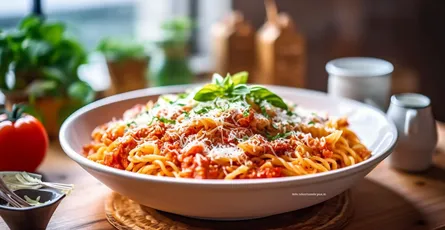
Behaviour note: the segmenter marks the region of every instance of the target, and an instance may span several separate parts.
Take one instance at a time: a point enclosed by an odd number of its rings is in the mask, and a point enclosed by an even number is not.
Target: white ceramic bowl
[[[100,100],[78,110],[65,121],[60,130],[60,142],[65,152],[75,161],[91,174],[111,189],[141,204],[160,210],[181,215],[200,218],[226,220],[258,218],[300,209],[317,204],[335,196],[348,189],[363,178],[380,162],[390,154],[397,140],[397,132],[393,123],[386,118],[385,114],[370,106],[347,99],[329,97],[324,93],[313,91],[292,88],[273,86],[266,86],[272,91],[287,99],[294,101],[303,107],[320,111],[325,111],[332,115],[338,116],[347,115],[349,119],[351,129],[357,133],[367,147],[373,151],[370,159],[355,165],[337,170],[310,175],[283,178],[240,180],[229,181],[223,180],[204,180],[160,177],[133,173],[109,167],[90,161],[81,155],[82,146],[90,142],[90,134],[95,127],[108,121],[115,117],[121,117],[123,112],[137,103],[145,103],[151,99],[156,99],[160,94],[169,93],[178,93],[197,85],[178,86],[144,89],[118,95]]]

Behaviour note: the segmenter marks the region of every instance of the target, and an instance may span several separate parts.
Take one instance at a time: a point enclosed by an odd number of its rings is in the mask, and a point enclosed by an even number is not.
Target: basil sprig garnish
[[[207,84],[200,89],[194,96],[194,100],[202,102],[211,101],[217,98],[226,98],[230,99],[237,98],[250,98],[257,102],[265,101],[276,107],[286,110],[288,110],[287,104],[277,95],[270,91],[266,88],[262,86],[256,85],[250,86],[246,84],[248,79],[248,72],[240,72],[233,75],[228,74],[225,78],[218,74],[214,74],[212,79],[212,83]]]
[[[272,141],[275,140],[282,138],[284,139],[292,135],[294,133],[291,131],[289,132],[283,133],[279,133],[274,136],[269,136],[268,134],[268,139]]]
[[[157,117],[158,120],[166,124],[175,124],[176,122],[177,121],[173,120],[167,118],[161,117]]]

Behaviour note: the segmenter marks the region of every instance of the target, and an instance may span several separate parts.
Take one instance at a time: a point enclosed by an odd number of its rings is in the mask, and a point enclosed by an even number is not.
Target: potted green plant
[[[73,111],[94,100],[96,94],[87,83],[79,79],[77,71],[79,66],[86,62],[86,53],[80,44],[74,39],[66,36],[64,24],[57,22],[51,23],[37,16],[26,16],[15,29],[8,31],[0,31],[0,90],[5,96],[6,101],[5,105],[9,109],[14,104],[25,102],[31,106],[40,114],[45,127],[50,136],[57,136],[60,125]]]
[[[150,66],[150,82],[152,86],[158,86],[184,84],[188,84],[192,82],[194,77],[188,62],[188,44],[190,39],[192,24],[189,18],[183,17],[178,17],[166,21],[161,25],[162,35],[160,40],[156,41],[157,47],[157,51],[153,56]]]
[[[111,82],[111,86],[107,93],[108,94],[112,94],[121,93],[133,90],[144,88],[147,86],[146,77],[149,59],[149,57],[146,53],[145,46],[141,43],[134,41],[126,41],[109,38],[105,38],[98,44],[97,51],[101,52],[106,60]]]

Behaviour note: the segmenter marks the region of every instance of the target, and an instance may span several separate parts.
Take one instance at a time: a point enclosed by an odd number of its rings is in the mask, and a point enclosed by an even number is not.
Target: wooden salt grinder
[[[254,70],[255,54],[255,33],[253,27],[246,21],[241,13],[237,11],[232,13],[222,21],[215,24],[212,28],[212,38],[213,42],[212,47],[212,54],[215,65],[215,72],[224,76],[228,73],[232,74],[243,71],[247,71],[250,73],[249,80],[250,82],[254,82],[254,74],[251,72]]]
[[[267,21],[259,30],[256,38],[257,42],[257,73],[260,78],[259,84],[272,84],[303,88],[306,86],[306,46],[304,37],[296,31],[294,23],[289,15],[282,13],[278,14],[275,2],[271,0],[266,0]]]

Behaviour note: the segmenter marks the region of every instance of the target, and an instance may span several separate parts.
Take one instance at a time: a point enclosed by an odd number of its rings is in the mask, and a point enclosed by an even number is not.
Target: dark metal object
[[[32,14],[43,17],[44,15],[43,16],[42,4],[41,0],[32,0]]]
[[[34,199],[40,195],[40,202],[48,202],[37,206],[22,208],[17,208],[4,206],[7,202],[1,199],[0,200],[0,215],[11,230],[45,230],[54,212],[58,206],[61,201],[66,195],[55,190],[45,189],[36,190],[32,189],[20,189],[13,192],[24,199],[25,195],[32,199]]]

